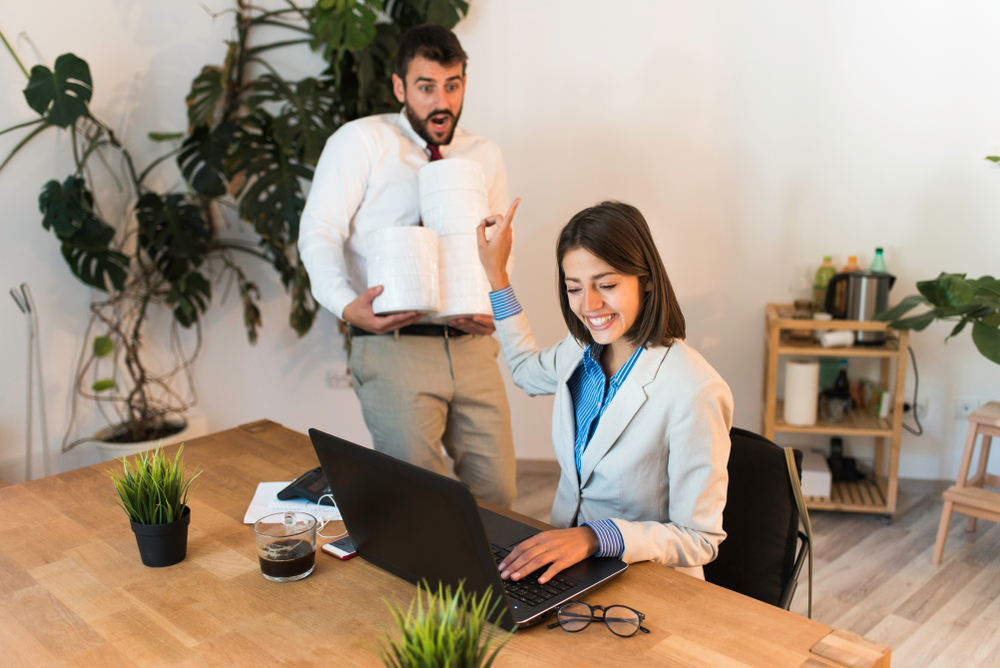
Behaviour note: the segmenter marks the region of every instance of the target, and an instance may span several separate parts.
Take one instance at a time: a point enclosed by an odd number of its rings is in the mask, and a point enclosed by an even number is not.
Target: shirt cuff
[[[492,308],[495,320],[502,320],[521,313],[522,309],[514,293],[513,286],[508,286],[507,288],[489,293]]]
[[[585,522],[582,526],[589,526],[595,533],[599,542],[599,551],[592,556],[603,557],[609,557],[620,558],[624,552],[624,541],[620,531],[613,520],[608,519],[589,522]]]

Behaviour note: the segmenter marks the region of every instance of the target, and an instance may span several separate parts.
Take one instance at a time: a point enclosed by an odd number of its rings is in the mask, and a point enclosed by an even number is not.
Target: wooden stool
[[[970,427],[963,454],[956,484],[943,493],[944,506],[931,562],[936,565],[941,563],[952,513],[957,512],[968,515],[967,531],[975,531],[978,518],[1000,523],[1000,492],[984,490],[984,486],[1000,488],[1000,476],[986,473],[992,437],[1000,437],[1000,402],[989,402],[968,416]],[[976,475],[969,479],[969,474],[976,441],[978,435],[983,436]]]

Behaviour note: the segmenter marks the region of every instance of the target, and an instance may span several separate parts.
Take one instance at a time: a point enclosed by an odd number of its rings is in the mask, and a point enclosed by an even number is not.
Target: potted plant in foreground
[[[379,654],[387,668],[433,668],[447,666],[453,668],[490,668],[499,652],[510,639],[511,633],[502,638],[496,637],[497,627],[490,619],[498,619],[501,612],[498,599],[491,604],[491,591],[480,597],[463,591],[462,582],[453,593],[451,588],[439,584],[437,593],[432,593],[428,583],[418,585],[416,598],[404,614],[401,607],[389,605],[394,620],[398,626],[402,637],[398,640],[386,637],[386,645],[379,646]]]
[[[143,564],[150,567],[160,567],[176,564],[185,559],[190,512],[187,502],[190,485],[200,472],[189,478],[185,478],[182,456],[183,444],[171,462],[158,447],[155,451],[139,453],[130,464],[127,458],[121,458],[122,472],[108,470],[119,496],[118,504],[128,514]]]

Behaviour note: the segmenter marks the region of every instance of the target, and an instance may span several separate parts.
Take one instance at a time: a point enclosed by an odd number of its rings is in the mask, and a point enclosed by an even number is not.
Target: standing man
[[[401,38],[393,82],[395,97],[404,105],[401,113],[370,116],[343,125],[328,141],[319,161],[301,221],[299,248],[317,302],[349,324],[351,343],[349,366],[366,424],[379,451],[443,474],[447,472],[441,445],[455,462],[455,472],[477,497],[509,508],[515,496],[515,462],[508,402],[496,360],[499,347],[491,335],[495,330],[491,316],[454,319],[446,326],[422,322],[420,313],[403,313],[381,317],[373,312],[372,303],[384,288],[367,285],[367,234],[383,227],[420,224],[417,171],[431,160],[453,157],[476,160],[484,167],[491,213],[505,213],[509,203],[506,173],[498,145],[458,128],[464,98],[467,56],[453,32],[440,26],[426,24],[409,29]]]

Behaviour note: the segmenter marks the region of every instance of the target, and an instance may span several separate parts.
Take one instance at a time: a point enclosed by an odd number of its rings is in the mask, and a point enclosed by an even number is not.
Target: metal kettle
[[[828,284],[824,309],[835,318],[862,321],[871,321],[879,314],[888,309],[889,292],[895,281],[895,276],[885,273],[866,271],[836,274]],[[861,331],[855,332],[855,344],[860,345],[879,345],[885,343],[886,335],[884,331]],[[835,304],[837,291],[836,284],[846,281],[844,310],[838,310]]]

